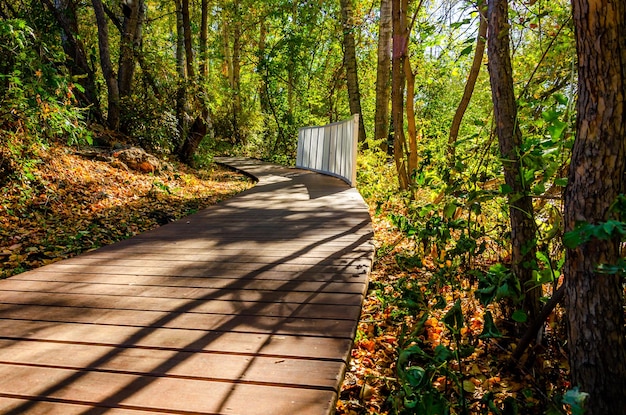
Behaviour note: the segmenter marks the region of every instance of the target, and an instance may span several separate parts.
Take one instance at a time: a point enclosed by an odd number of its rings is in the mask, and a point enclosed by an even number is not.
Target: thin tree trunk
[[[522,137],[517,118],[517,108],[514,92],[510,50],[510,43],[508,15],[508,0],[490,0],[488,10],[488,37],[489,70],[494,108],[494,115],[505,179],[510,189],[508,196],[511,231],[512,271],[519,279],[525,292],[524,307],[529,319],[529,323],[533,322],[540,312],[540,301],[541,291],[540,287],[533,288],[533,268],[532,264],[536,263],[536,229],[532,201],[528,194],[528,187],[522,177],[522,165],[519,155]]]
[[[185,52],[184,29],[182,7],[181,0],[174,0],[176,8],[176,32],[177,36],[176,49],[176,67],[178,75],[178,83],[176,95],[176,113],[178,125],[178,149],[182,148],[188,128],[187,113],[186,114],[187,102],[187,77],[185,61]]]
[[[410,178],[412,176],[417,167],[417,133],[414,104],[415,92],[415,75],[412,70],[410,60],[405,58],[404,65],[404,71],[406,82],[406,106],[407,122],[408,144],[408,154],[405,156],[408,162],[407,171]]]
[[[612,212],[611,207],[619,195],[625,193],[626,148],[626,4],[622,1],[599,0],[572,0],[578,57],[578,71],[577,133],[572,153],[568,185],[565,192],[565,229],[570,232],[579,221],[594,224],[624,216],[624,212]],[[592,240],[566,252],[564,271],[566,284],[565,302],[568,320],[568,348],[573,385],[590,394],[585,406],[585,415],[626,414],[626,331],[624,327],[624,279],[620,276],[597,273],[598,264],[615,264],[620,257],[620,239],[615,238],[609,241]]]
[[[98,39],[100,59],[103,76],[107,84],[108,98],[108,109],[107,124],[111,130],[118,131],[120,123],[120,99],[118,85],[111,61],[110,54],[108,27],[108,23],[101,0],[92,0],[98,28]]]
[[[409,186],[409,179],[405,162],[405,151],[406,144],[404,134],[404,87],[405,83],[404,74],[404,62],[406,55],[408,36],[406,24],[406,8],[408,5],[408,0],[392,0],[392,20],[393,36],[392,59],[392,86],[391,90],[392,106],[392,111],[394,134],[394,159],[398,176],[400,190],[406,190]]]
[[[200,77],[205,81],[208,76],[208,56],[207,52],[208,46],[208,24],[209,4],[209,0],[201,0],[201,24],[200,28],[199,57],[199,73]]]
[[[142,29],[144,17],[144,0],[123,1],[123,7],[124,17],[120,42],[120,56],[118,70],[118,85],[120,96],[122,98],[130,95],[132,91],[132,86],[136,65],[136,56],[142,41]]]
[[[361,109],[361,102],[358,75],[354,34],[353,11],[352,0],[340,0],[343,31],[344,61],[344,65],[346,70],[346,74],[349,103],[351,114],[359,114],[359,132],[358,141],[363,144],[366,139],[363,116]]]
[[[381,142],[380,148],[387,153],[388,148],[389,122],[390,87],[392,34],[392,5],[391,0],[381,0],[379,28],[378,53],[376,88],[375,131],[375,139]]]
[[[486,16],[484,14],[484,5],[480,3],[478,7],[479,15],[479,25],[474,56],[472,64],[465,86],[463,95],[454,115],[452,122],[448,141],[447,154],[449,167],[455,166],[456,150],[456,142],[458,138],[459,131],[463,118],[471,99],[475,86],[482,64],[486,42],[487,27],[488,27]]]
[[[186,64],[187,78],[194,82],[195,77],[194,62],[193,49],[191,33],[191,25],[189,4],[189,0],[182,0],[181,9],[183,24],[184,42],[185,58]]]

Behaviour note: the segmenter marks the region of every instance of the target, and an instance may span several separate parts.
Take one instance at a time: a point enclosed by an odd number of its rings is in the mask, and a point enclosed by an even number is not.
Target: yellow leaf
[[[466,392],[471,393],[475,392],[476,387],[472,381],[470,380],[464,380],[463,383],[463,390]]]

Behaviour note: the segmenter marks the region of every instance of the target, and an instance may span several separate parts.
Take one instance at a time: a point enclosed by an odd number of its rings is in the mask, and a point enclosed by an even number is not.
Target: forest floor
[[[0,278],[6,277],[73,256],[144,232],[207,207],[250,187],[252,183],[247,177],[216,165],[207,170],[195,170],[181,164],[169,163],[170,168],[158,174],[140,172],[106,162],[87,159],[76,153],[74,148],[54,146],[40,154],[40,159],[30,160],[21,180],[12,180],[0,188]]]
[[[441,271],[434,254],[415,263],[397,260],[413,248],[386,218],[372,212],[378,251],[350,363],[337,406],[338,415],[387,414],[437,414],[452,413],[509,415],[522,414],[566,414],[558,398],[567,388],[567,359],[562,347],[563,327],[558,318],[551,320],[540,346],[532,349],[518,362],[510,362],[516,340],[502,328],[498,338],[485,337],[484,309],[474,295],[474,284],[469,276],[456,284],[432,284],[433,276]],[[72,148],[55,146],[42,153],[40,161],[28,162],[22,179],[10,181],[0,188],[0,279],[127,238],[192,213],[237,193],[253,185],[246,177],[215,165],[207,170],[196,170],[180,165],[159,174],[143,173],[113,166],[108,162],[90,160],[80,156]]]
[[[428,415],[459,414],[519,415],[534,414],[573,414],[569,405],[563,405],[563,397],[569,389],[569,368],[564,344],[565,332],[562,310],[558,309],[547,322],[541,338],[516,361],[511,359],[519,337],[512,334],[516,328],[506,326],[500,310],[492,305],[484,307],[476,296],[476,276],[466,270],[441,278],[446,271],[440,260],[441,252],[430,252],[413,261],[408,253],[415,253],[415,247],[385,216],[372,212],[377,254],[349,366],[337,406],[337,415],[407,414]],[[487,310],[496,322],[484,322]],[[484,263],[480,267],[486,269],[492,264]]]

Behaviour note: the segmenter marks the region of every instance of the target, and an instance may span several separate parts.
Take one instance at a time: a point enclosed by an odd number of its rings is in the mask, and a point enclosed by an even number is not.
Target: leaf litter
[[[570,414],[560,399],[569,387],[569,369],[563,343],[565,335],[561,309],[548,320],[541,343],[528,350],[520,362],[511,361],[517,338],[503,323],[498,309],[491,306],[486,310],[474,295],[475,288],[468,274],[458,287],[446,286],[432,287],[432,277],[437,268],[436,253],[424,256],[420,262],[408,267],[399,265],[397,258],[411,250],[411,246],[398,230],[385,217],[372,211],[377,252],[351,356],[336,407],[337,415],[412,414],[426,415],[445,414]],[[485,311],[493,312],[501,326],[500,337],[484,336],[491,327],[485,321]],[[463,322],[457,331],[451,329],[451,311],[458,302]],[[418,406],[412,393],[431,399],[430,406]],[[438,407],[433,396],[440,396],[447,403]],[[412,375],[423,372],[429,378]]]
[[[4,278],[119,241],[175,220],[207,207],[250,187],[252,183],[247,177],[215,164],[208,169],[195,170],[183,164],[169,163],[174,167],[157,175],[118,168],[106,162],[86,159],[76,154],[69,147],[55,146],[40,154],[41,159],[30,166],[22,179],[9,181],[0,190],[0,278]]]

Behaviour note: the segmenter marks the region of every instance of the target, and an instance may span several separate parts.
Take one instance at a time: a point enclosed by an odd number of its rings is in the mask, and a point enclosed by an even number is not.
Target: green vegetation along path
[[[257,186],[217,205],[134,238],[0,281],[0,414],[229,414],[318,415],[332,413],[354,336],[373,255],[372,232],[367,208],[357,191],[332,177],[245,159],[221,159],[222,162],[259,178]]]

